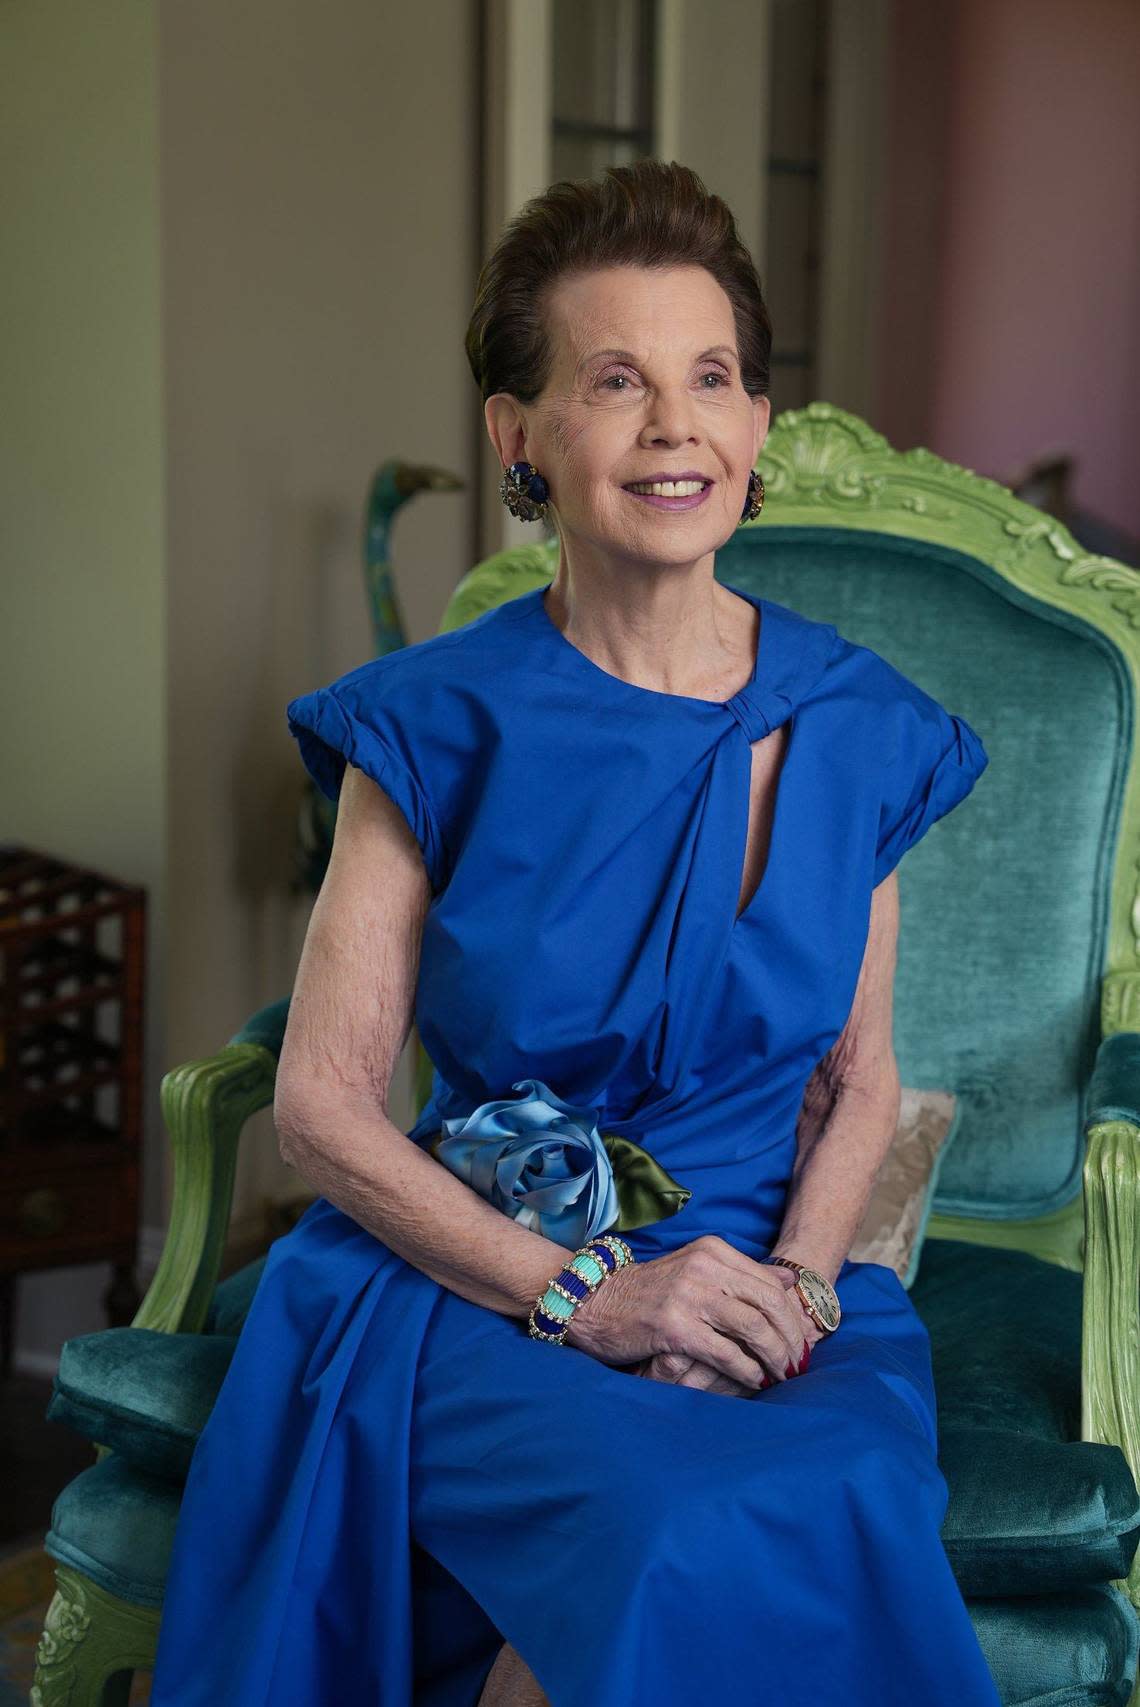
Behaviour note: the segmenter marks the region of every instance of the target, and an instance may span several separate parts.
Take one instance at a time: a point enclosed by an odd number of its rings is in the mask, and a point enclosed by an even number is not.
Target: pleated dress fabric
[[[892,1268],[847,1260],[836,1281],[843,1322],[815,1346],[808,1372],[746,1398],[658,1382],[529,1337],[525,1321],[475,1304],[425,1275],[322,1196],[271,1249],[230,1369],[192,1460],[175,1538],[152,1692],[153,1707],[473,1707],[502,1642],[515,1646],[556,1707],[768,1703],[824,1707],[994,1707],[1000,1700],[939,1537],[949,1491],[939,1467],[929,1336]],[[846,1024],[867,940],[872,891],[927,829],[966,797],[988,762],[979,736],[875,652],[777,602],[730,587],[761,610],[753,678],[723,703],[640,688],[598,667],[554,626],[540,586],[454,630],[371,661],[288,705],[287,719],[312,777],[335,799],[348,761],[366,772],[398,805],[420,845],[433,890],[422,939],[414,1018],[435,1068],[431,1099],[407,1136],[417,1143],[528,1077],[597,1112],[598,1130],[635,1139],[692,1195],[678,1214],[623,1235],[643,1262],[713,1232],[757,1260],[777,1241],[796,1154],[796,1122],[808,1077]],[[737,917],[749,812],[750,744],[791,720],[766,864],[758,889]]]

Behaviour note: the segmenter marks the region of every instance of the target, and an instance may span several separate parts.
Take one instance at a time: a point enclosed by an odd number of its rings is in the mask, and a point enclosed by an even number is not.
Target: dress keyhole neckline
[[[796,718],[792,716],[788,721],[788,731],[782,756],[774,775],[774,796],[772,800],[767,844],[763,866],[754,888],[740,910],[736,911],[743,883],[752,819],[752,740],[747,745],[748,761],[743,824],[736,866],[736,883],[733,902],[734,914],[731,928],[734,933],[749,919],[769,890],[769,879],[776,865],[783,814],[781,810],[795,735]]]

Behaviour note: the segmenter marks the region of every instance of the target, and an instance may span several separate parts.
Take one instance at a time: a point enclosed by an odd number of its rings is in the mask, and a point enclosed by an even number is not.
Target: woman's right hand
[[[699,1362],[751,1391],[784,1380],[801,1365],[810,1317],[795,1290],[795,1272],[782,1266],[755,1261],[718,1236],[706,1234],[678,1250],[616,1270],[575,1310],[565,1340],[610,1365],[627,1366],[666,1356]]]

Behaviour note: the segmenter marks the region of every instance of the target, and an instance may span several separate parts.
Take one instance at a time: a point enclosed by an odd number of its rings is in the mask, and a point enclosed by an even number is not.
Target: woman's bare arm
[[[525,1320],[537,1296],[568,1259],[567,1249],[507,1217],[412,1141],[387,1117],[390,1082],[412,1025],[422,931],[431,891],[419,847],[399,809],[369,777],[352,765],[346,767],[330,865],[313,910],[297,972],[276,1082],[274,1113],[281,1154],[308,1184],[413,1265],[473,1302]]]
[[[899,916],[897,870],[873,890],[867,943],[851,1012],[839,1039],[817,1067],[807,1086],[797,1130],[797,1153],[780,1233],[771,1255],[787,1255],[816,1269],[833,1284],[862,1224],[876,1176],[896,1133],[900,1107],[900,1078],[893,1048],[892,1021]]]
[[[419,848],[399,810],[370,778],[347,768],[331,859],[303,947],[279,1068],[274,1108],[282,1154],[318,1192],[424,1273],[472,1302],[525,1320],[535,1299],[569,1259],[566,1248],[503,1214],[398,1129],[386,1114],[391,1077],[411,1026],[429,884]],[[801,1356],[803,1310],[779,1271],[750,1259],[719,1238],[707,1234],[676,1250],[628,1267],[574,1311],[565,1342],[622,1369],[660,1351],[689,1350],[738,1380],[784,1379],[787,1359]]]

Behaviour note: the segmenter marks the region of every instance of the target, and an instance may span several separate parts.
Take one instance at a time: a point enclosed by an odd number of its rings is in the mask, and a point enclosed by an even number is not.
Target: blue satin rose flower
[[[539,1079],[523,1079],[511,1085],[521,1096],[487,1101],[467,1116],[441,1120],[442,1130],[428,1148],[444,1165],[499,1210],[567,1248],[575,1249],[619,1220],[620,1206],[613,1169],[592,1109],[569,1105]]]

